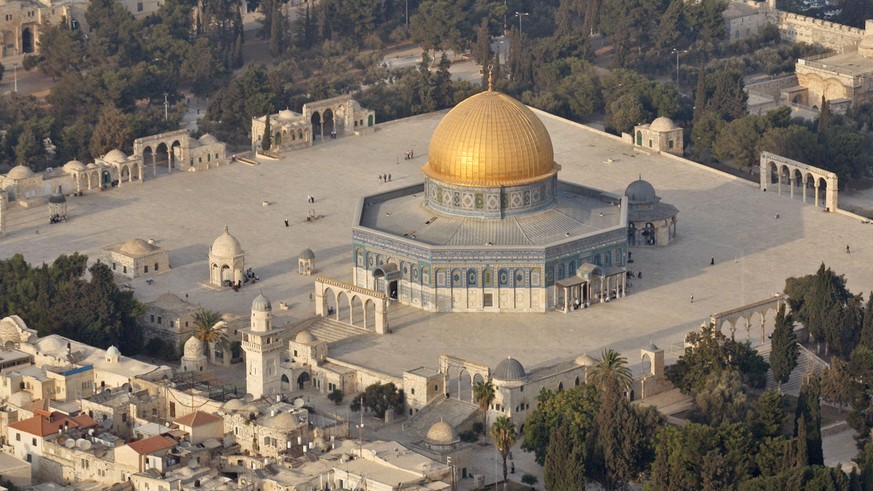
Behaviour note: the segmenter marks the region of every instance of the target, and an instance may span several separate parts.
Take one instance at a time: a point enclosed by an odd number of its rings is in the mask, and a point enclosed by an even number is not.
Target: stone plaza
[[[785,277],[813,273],[822,261],[847,278],[848,289],[862,294],[873,284],[873,248],[868,247],[871,226],[849,216],[831,213],[777,193],[759,191],[757,186],[678,158],[648,153],[602,133],[536,110],[551,135],[562,179],[618,194],[640,177],[653,184],[659,196],[680,210],[675,240],[666,248],[630,248],[633,261],[627,268],[642,277],[632,279],[627,298],[567,313],[430,313],[395,305],[389,313],[392,334],[332,347],[332,357],[396,376],[420,366],[437,367],[439,354],[450,354],[492,366],[511,354],[529,369],[569,359],[586,352],[596,356],[607,346],[622,351],[639,371],[639,348],[653,342],[665,349],[668,363],[679,355],[682,338],[712,314],[766,298],[783,289]],[[43,209],[9,209],[6,231],[0,240],[2,258],[20,252],[31,264],[52,260],[59,254],[80,251],[94,260],[106,246],[137,238],[150,240],[170,253],[170,272],[127,280],[139,300],[148,302],[170,292],[209,309],[247,316],[252,301],[261,291],[277,305],[283,301],[290,310],[274,309],[276,327],[297,322],[313,315],[313,277],[298,275],[297,256],[305,247],[315,251],[317,275],[350,282],[354,260],[350,231],[358,198],[420,182],[431,135],[445,113],[439,112],[378,125],[374,134],[319,141],[311,147],[287,153],[280,161],[264,160],[254,167],[240,162],[206,172],[164,174],[129,187],[68,199],[67,223],[48,225]],[[246,264],[261,279],[256,285],[245,284],[239,292],[209,285],[208,248],[227,226],[244,248]],[[391,182],[380,182],[379,175],[391,173]],[[761,334],[753,329],[751,339],[756,343]],[[401,158],[412,148],[415,159]]]

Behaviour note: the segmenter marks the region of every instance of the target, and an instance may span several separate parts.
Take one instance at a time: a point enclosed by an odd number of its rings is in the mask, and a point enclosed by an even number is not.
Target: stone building
[[[84,19],[87,2],[82,1],[26,0],[14,0],[0,4],[0,31],[2,43],[0,47],[0,60],[39,52],[41,30],[44,25],[64,23],[68,28],[73,28],[75,19]]]
[[[869,101],[873,95],[873,20],[867,20],[865,33],[856,50],[849,51],[828,56],[799,59],[795,67],[798,84],[806,90],[792,92],[792,102],[807,106],[820,106],[822,97],[837,106],[849,103],[856,104]]]
[[[240,452],[274,458],[286,454],[290,447],[298,449],[302,442],[308,442],[312,440],[309,427],[309,414],[307,410],[296,408],[286,403],[275,403],[263,409],[257,405],[244,403],[237,399],[226,402],[218,414],[224,418],[224,431],[234,443],[240,445]]]
[[[194,314],[201,308],[188,302],[171,293],[165,293],[153,301],[145,303],[145,311],[139,318],[140,323],[143,327],[143,335],[146,341],[156,337],[173,346],[179,353],[183,348],[184,344],[194,331]]]
[[[344,136],[350,134],[359,135],[372,132],[375,124],[375,112],[364,108],[347,94],[332,98],[303,104],[301,114],[287,109],[274,114],[252,118],[251,141],[253,152],[261,152],[261,144],[266,126],[267,117],[269,117],[272,136],[272,148],[282,151],[311,146],[316,140]]]
[[[623,197],[557,179],[560,166],[555,162],[550,135],[535,113],[512,97],[490,90],[463,100],[442,119],[431,139],[427,163],[423,168],[424,182],[362,198],[353,226],[354,285],[378,291],[399,302],[430,311],[473,312],[543,312],[562,305],[556,294],[556,282],[573,275],[586,264],[612,268],[613,278],[603,280],[619,285],[623,276],[627,249],[627,209]]]
[[[635,138],[633,143],[637,146],[659,152],[664,152],[680,156],[684,155],[683,129],[674,123],[670,118],[664,117],[658,117],[650,124],[641,125],[635,126],[634,131]]]
[[[137,238],[125,242],[112,245],[105,248],[106,254],[106,261],[111,267],[114,273],[130,278],[154,275],[169,271],[170,267],[169,260],[169,252],[154,244],[141,239]]]
[[[625,195],[628,200],[628,244],[634,246],[666,246],[676,237],[677,217],[678,211],[674,206],[661,202],[661,198],[657,196],[653,185],[641,179],[633,182],[626,188]]]

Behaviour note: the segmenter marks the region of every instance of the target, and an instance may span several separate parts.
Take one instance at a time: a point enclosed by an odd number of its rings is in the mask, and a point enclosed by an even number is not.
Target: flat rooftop
[[[664,201],[678,207],[677,239],[666,248],[632,247],[630,269],[643,275],[632,280],[627,298],[570,313],[520,314],[434,314],[394,305],[389,313],[392,335],[369,336],[331,348],[330,357],[394,374],[424,366],[437,368],[440,353],[458,356],[493,366],[510,354],[529,370],[571,359],[585,352],[597,357],[604,347],[620,351],[638,368],[640,348],[652,342],[665,349],[668,362],[681,352],[670,348],[714,313],[761,300],[784,288],[785,277],[814,273],[822,261],[847,278],[847,288],[858,293],[873,290],[873,226],[802,203],[799,196],[759,191],[756,186],[674,158],[635,151],[630,144],[574,123],[536,111],[550,132],[561,179],[620,195],[638,176],[650,182]],[[20,251],[31,264],[51,261],[60,254],[81,251],[95,261],[104,247],[134,237],[151,238],[170,253],[171,270],[154,277],[151,286],[142,278],[127,280],[139,300],[147,303],[170,291],[197,306],[249,317],[252,300],[262,291],[275,305],[286,301],[290,311],[273,311],[299,321],[313,315],[313,277],[297,275],[297,254],[307,246],[315,252],[317,274],[350,282],[353,263],[352,228],[359,198],[420,183],[430,138],[444,111],[378,125],[374,134],[325,141],[253,167],[238,163],[206,171],[153,176],[148,168],[145,182],[68,199],[68,222],[49,225],[44,207],[8,211],[8,232],[0,238],[0,258]],[[227,224],[246,252],[246,267],[252,267],[261,280],[238,291],[208,287],[207,249]],[[390,171],[393,182],[379,183],[378,175]],[[236,364],[240,384],[245,382],[244,368]],[[411,147],[417,158],[407,161],[402,157]],[[323,218],[306,222],[310,209]],[[306,202],[308,193],[316,198],[314,205]],[[747,335],[741,327],[736,336]],[[752,341],[761,337],[752,331]]]
[[[566,234],[576,238],[600,232],[620,224],[620,208],[616,206],[621,200],[620,196],[607,196],[596,190],[564,182],[559,182],[555,205],[533,213],[496,219],[452,215],[440,212],[426,205],[422,188],[418,186],[410,186],[402,193],[386,193],[385,197],[377,195],[364,199],[361,217],[361,226],[429,245],[438,246],[544,246],[551,243],[568,240]]]
[[[837,72],[855,76],[859,76],[873,72],[873,59],[862,56],[857,52],[853,51],[815,60],[806,60],[802,63],[798,59],[798,65],[808,65],[815,68],[826,69],[830,69]]]

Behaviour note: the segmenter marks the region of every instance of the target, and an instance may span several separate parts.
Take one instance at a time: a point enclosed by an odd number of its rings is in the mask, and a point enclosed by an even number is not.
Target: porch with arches
[[[331,319],[345,324],[381,334],[389,333],[387,313],[388,307],[388,298],[384,293],[355,286],[351,284],[330,279],[318,277],[315,282],[315,293],[316,315]]]
[[[793,200],[798,193],[802,203],[806,204],[809,197],[815,207],[823,207],[825,211],[834,212],[838,209],[838,178],[835,173],[796,161],[768,152],[762,152],[759,165],[760,173],[760,189],[766,192],[769,188],[772,192],[774,185],[777,193],[783,195],[783,181],[787,187],[787,194]]]

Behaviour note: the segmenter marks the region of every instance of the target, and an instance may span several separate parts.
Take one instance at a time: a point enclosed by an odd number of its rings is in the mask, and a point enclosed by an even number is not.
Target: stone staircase
[[[480,412],[477,405],[456,399],[444,398],[431,403],[406,421],[403,428],[404,432],[416,441],[423,440],[431,426],[436,422],[443,421],[453,428],[457,433],[471,429],[473,424]]]
[[[372,334],[372,332],[327,318],[315,316],[302,322],[295,327],[289,338],[293,340],[297,333],[304,329],[306,329],[319,340],[325,341],[330,345],[345,341],[355,337]]]
[[[821,374],[822,371],[829,366],[826,362],[807,349],[800,347],[797,365],[791,374],[788,381],[780,386],[783,393],[798,396],[800,388],[807,375],[812,374]],[[760,345],[756,348],[759,354],[769,361],[772,344],[768,342]],[[777,389],[778,385],[773,377],[772,371],[768,371],[767,376],[767,389]]]

